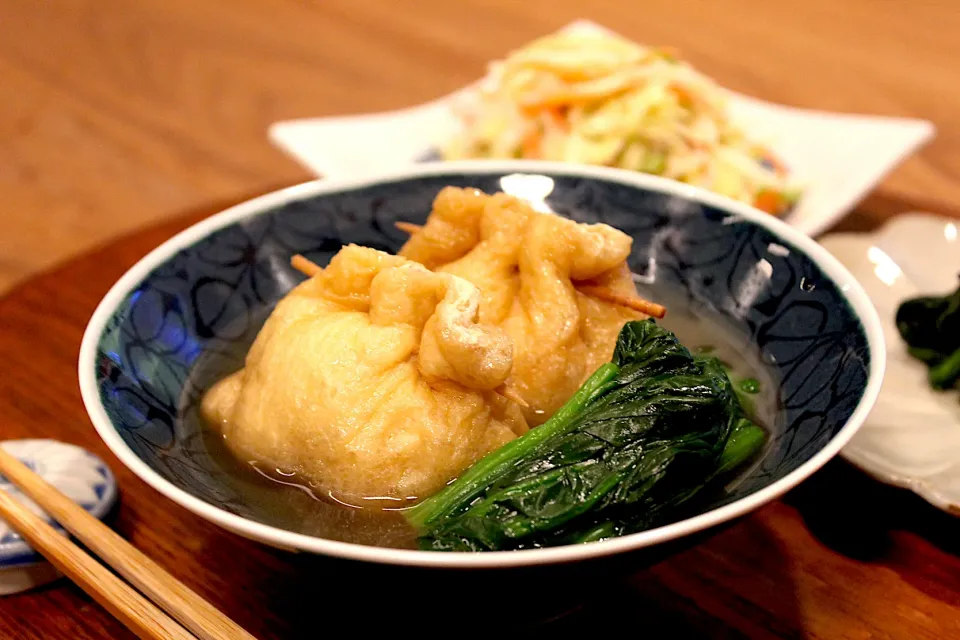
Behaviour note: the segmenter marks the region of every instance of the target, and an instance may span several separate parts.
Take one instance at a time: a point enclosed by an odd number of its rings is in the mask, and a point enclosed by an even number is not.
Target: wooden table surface
[[[365,589],[319,561],[273,551],[223,533],[162,498],[124,469],[99,442],[82,409],[74,371],[81,332],[97,301],[119,274],[155,245],[193,220],[253,195],[310,177],[267,143],[265,128],[279,119],[390,109],[437,97],[481,75],[485,61],[583,15],[643,42],[676,45],[698,66],[734,90],[802,107],[927,118],[938,126],[938,139],[900,167],[840,227],[866,229],[910,208],[955,214],[960,202],[960,43],[960,14],[953,2],[736,0],[642,3],[557,0],[370,1],[191,0],[59,0],[55,2],[0,0],[0,290],[10,290],[0,301],[0,436],[52,437],[86,446],[109,460],[121,482],[121,505],[111,522],[121,533],[261,638],[312,637],[342,613],[364,611],[347,605]],[[906,493],[880,485],[837,460],[796,490],[696,546],[622,581],[601,602],[590,602],[563,623],[565,630],[621,625],[650,637],[791,638],[960,638],[960,522]],[[77,589],[64,582],[32,593],[0,599],[0,638],[126,638],[127,633]],[[523,585],[513,594],[490,594],[491,602],[522,601]],[[423,590],[425,609],[435,584],[397,585],[397,589]],[[290,603],[304,593],[317,605],[303,611]],[[387,620],[421,614],[388,609]]]

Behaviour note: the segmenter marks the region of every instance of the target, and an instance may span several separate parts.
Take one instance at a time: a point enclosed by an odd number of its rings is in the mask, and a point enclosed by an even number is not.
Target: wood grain
[[[780,501],[768,505],[694,547],[622,580],[614,571],[574,613],[537,630],[541,633],[642,629],[651,637],[717,638],[906,639],[960,638],[960,520],[934,509],[910,493],[880,485],[840,461],[834,461]],[[262,639],[310,638],[324,625],[361,619],[364,631],[388,633],[396,629],[397,616],[438,616],[429,604],[448,582],[434,573],[415,577],[371,571],[327,559],[275,551],[222,531],[163,498],[128,471],[102,444],[84,414],[75,373],[76,355],[86,321],[109,286],[143,254],[191,222],[227,205],[223,203],[177,221],[128,236],[27,282],[0,299],[0,361],[9,363],[0,379],[0,432],[5,438],[51,437],[83,446],[103,457],[115,471],[121,491],[119,507],[109,522],[117,532],[254,635]],[[0,638],[129,638],[127,631],[73,586],[63,583],[0,601]],[[520,582],[511,593],[491,592],[491,602],[522,602],[524,592],[539,586]]]
[[[0,515],[35,549],[41,552],[62,573],[105,608],[111,615],[144,640],[196,640],[195,637],[125,582],[119,579],[104,566],[63,537],[52,527],[6,491],[0,491]]]
[[[130,628],[136,630],[142,637],[163,638],[156,630],[169,629],[174,636],[194,640],[254,640],[246,632],[107,526],[59,491],[9,453],[0,448],[0,472],[45,512],[91,551],[105,566],[81,551],[23,507],[17,512],[18,502],[0,490],[0,514],[9,521],[11,515],[29,527],[24,537],[59,569],[94,597]],[[119,581],[106,567],[110,567],[126,579],[130,584]],[[34,532],[41,544],[36,544],[29,532]]]
[[[0,107],[0,181],[5,203],[0,220],[0,288],[119,234],[165,218],[185,208],[310,177],[302,169],[267,143],[266,125],[279,119],[392,109],[435,98],[481,75],[486,61],[583,15],[614,27],[638,41],[676,45],[700,68],[734,90],[801,107],[928,118],[939,126],[938,139],[892,174],[879,191],[902,202],[904,208],[955,209],[960,199],[960,87],[956,70],[960,13],[951,2],[788,0],[766,2],[685,0],[642,4],[603,0],[586,5],[568,0],[410,0],[400,3],[387,0],[241,0],[206,2],[187,0],[59,0],[55,2],[0,0],[0,76],[4,82]]]
[[[0,289],[22,282],[0,300],[0,437],[54,437],[92,450],[109,462],[120,480],[121,500],[109,523],[116,531],[260,639],[316,637],[329,625],[359,619],[365,632],[431,620],[430,597],[445,587],[435,578],[409,580],[270,549],[227,534],[162,498],[124,468],[99,442],[82,409],[74,367],[82,330],[97,302],[119,275],[147,251],[189,223],[247,197],[308,178],[304,171],[269,145],[263,132],[270,122],[287,118],[392,109],[438,96],[481,75],[485,61],[584,14],[642,42],[677,45],[701,68],[735,90],[797,106],[929,118],[939,126],[938,139],[900,168],[840,226],[864,230],[901,211],[916,209],[956,213],[960,208],[960,88],[956,72],[960,14],[951,2],[788,0],[646,3],[527,0],[292,1],[82,0],[0,0],[0,188],[5,196],[0,221]],[[726,528],[705,542],[625,579],[611,576],[602,595],[586,599],[578,611],[540,630],[569,633],[621,628],[654,637],[861,639],[960,638],[960,522],[907,493],[880,485],[837,460],[787,496]],[[64,582],[0,601],[0,638],[130,638],[128,631],[75,586]],[[508,593],[493,592],[479,610],[521,601],[537,584],[520,584]],[[363,596],[376,590],[395,593],[377,604]],[[475,626],[497,624],[483,617]]]

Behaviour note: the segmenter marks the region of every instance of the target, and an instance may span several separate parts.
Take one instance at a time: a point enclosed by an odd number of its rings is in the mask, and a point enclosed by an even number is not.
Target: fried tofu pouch
[[[647,317],[638,312],[582,293],[577,286],[600,285],[619,294],[634,296],[638,294],[626,261],[632,249],[632,238],[605,224],[583,224],[552,214],[538,212],[522,201],[501,192],[490,196],[477,190],[447,187],[438,194],[426,224],[405,243],[398,255],[417,261],[433,271],[455,275],[476,285],[481,290],[480,323],[501,327],[514,343],[514,363],[507,385],[530,406],[523,410],[529,425],[541,424],[560,408],[599,366],[611,359],[619,331],[627,321]]]
[[[200,409],[205,420],[220,430],[229,448],[241,459],[263,463],[288,473],[294,472],[314,486],[341,499],[424,497],[436,492],[482,456],[528,430],[518,406],[495,391],[509,376],[513,363],[513,345],[504,330],[477,322],[481,295],[473,284],[451,275],[434,273],[409,260],[352,244],[343,248],[320,273],[299,285],[280,301],[253,343],[242,370],[218,382],[205,395]]]

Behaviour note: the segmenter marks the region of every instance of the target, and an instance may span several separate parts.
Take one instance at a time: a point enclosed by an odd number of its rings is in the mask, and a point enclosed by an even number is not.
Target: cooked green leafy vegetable
[[[929,383],[936,389],[960,388],[960,286],[954,293],[944,296],[926,296],[907,300],[899,306],[896,316],[896,323],[899,333],[908,346],[910,354],[927,364],[929,368]]]
[[[755,454],[763,444],[766,433],[746,417],[730,379],[716,358],[692,355],[672,334],[651,320],[628,322],[620,333],[612,362],[601,366],[550,420],[481,459],[442,491],[403,513],[419,531],[422,549],[472,551],[522,549],[599,540],[641,530],[659,522],[665,512],[692,497],[713,478],[736,467]]]

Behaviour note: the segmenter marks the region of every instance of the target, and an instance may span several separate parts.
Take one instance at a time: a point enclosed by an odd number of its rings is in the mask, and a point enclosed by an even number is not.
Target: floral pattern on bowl
[[[895,319],[897,308],[906,299],[920,295],[946,294],[955,290],[960,269],[960,221],[923,214],[908,214],[897,217],[874,233],[838,233],[826,237],[820,242],[851,271],[865,289],[879,312],[888,353],[886,374],[877,403],[864,425],[842,452],[843,457],[882,481],[911,489],[937,507],[960,515],[960,398],[956,392],[936,392],[927,384],[927,366],[910,356],[896,328]]]
[[[393,564],[465,568],[521,566],[594,558],[672,540],[730,519],[783,493],[821,466],[845,444],[865,416],[880,385],[884,356],[882,337],[873,309],[853,277],[818,245],[780,221],[738,203],[669,180],[606,168],[515,161],[443,163],[413,166],[381,177],[317,181],[260,197],[197,224],[153,251],[115,285],[90,321],[81,350],[79,373],[84,401],[100,435],[121,461],[154,488],[192,511],[238,534],[280,547]],[[605,222],[634,237],[629,263],[644,291],[670,293],[675,306],[725,323],[748,345],[755,344],[777,382],[780,400],[766,451],[750,472],[715,495],[705,496],[671,524],[596,544],[521,551],[449,554],[374,547],[321,538],[276,525],[237,493],[206,445],[200,425],[190,418],[203,392],[213,381],[210,372],[236,370],[270,308],[303,278],[288,262],[296,252],[324,266],[343,244],[354,243],[395,252],[408,237],[394,227],[397,221],[423,222],[438,191],[448,185],[475,187],[490,193],[502,190],[582,222]]]

